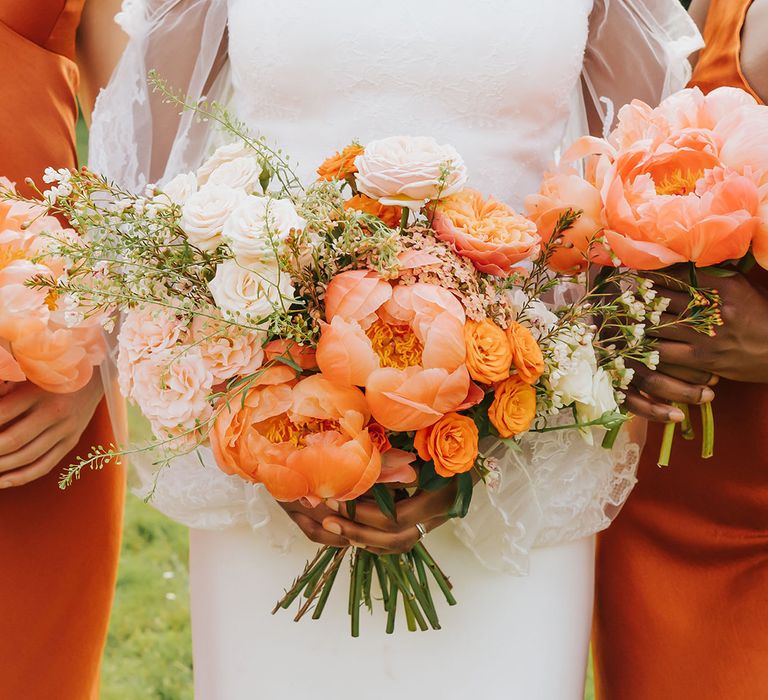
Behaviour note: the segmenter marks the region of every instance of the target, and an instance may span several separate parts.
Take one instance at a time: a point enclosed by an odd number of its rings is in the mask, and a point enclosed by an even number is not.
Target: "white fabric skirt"
[[[362,611],[360,638],[351,639],[347,611],[347,569],[341,571],[322,618],[294,623],[290,610],[270,615],[275,603],[317,548],[310,541],[300,541],[286,555],[271,547],[266,533],[242,527],[221,531],[192,530],[190,555],[195,686],[196,700],[258,700],[313,698],[317,700],[358,700],[437,698],[444,700],[484,699],[582,700],[592,615],[594,537],[531,551],[529,576],[518,577],[489,571],[444,527],[429,534],[424,542],[453,583],[458,605],[449,607],[434,589],[443,630],[409,633],[401,613],[393,635],[384,634],[384,613]]]

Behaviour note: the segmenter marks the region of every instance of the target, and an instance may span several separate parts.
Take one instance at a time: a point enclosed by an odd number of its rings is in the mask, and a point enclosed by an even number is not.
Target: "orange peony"
[[[465,317],[461,304],[449,291],[432,284],[394,285],[364,271],[349,271],[336,276],[328,286],[326,294],[326,319],[317,348],[317,361],[322,372],[339,383],[365,387],[368,404],[375,420],[390,431],[416,430],[434,423],[445,413],[457,410],[468,399],[470,379],[465,363],[466,354],[463,333]]]
[[[276,366],[266,371],[241,405],[237,402],[221,411],[211,434],[212,447],[220,468],[250,481],[263,484],[274,498],[280,501],[301,501],[313,507],[327,497],[343,501],[356,498],[371,488],[381,476],[381,456],[365,426],[370,417],[364,394],[356,387],[340,386],[320,374],[312,375],[294,383],[292,370],[284,366]]]
[[[468,188],[440,201],[433,209],[433,226],[439,239],[450,244],[461,255],[470,259],[479,271],[494,275],[506,276],[512,273],[516,264],[537,254],[540,240],[534,224],[505,204],[490,198],[485,200],[479,192]]]
[[[516,322],[512,322],[505,333],[512,351],[512,361],[517,371],[517,375],[527,384],[534,384],[544,372],[545,366],[544,359],[540,347],[528,328]]]
[[[426,461],[432,460],[437,474],[444,477],[450,477],[470,471],[473,467],[477,458],[479,433],[475,423],[471,418],[455,413],[448,413],[433,425],[417,431],[414,442],[420,458]]]
[[[514,375],[496,386],[494,399],[488,411],[489,419],[502,438],[510,438],[527,431],[530,427],[536,414],[536,393],[534,388],[525,382],[517,375]]]
[[[385,205],[366,195],[359,194],[344,203],[345,209],[355,210],[375,216],[382,220],[388,227],[395,228],[399,226],[402,218],[402,207]]]
[[[352,143],[339,152],[325,160],[317,170],[318,177],[323,180],[343,180],[357,172],[357,168],[355,164],[355,159],[364,153],[364,147],[356,143]]]
[[[501,381],[509,376],[510,369],[512,362],[512,349],[505,333],[496,323],[489,319],[485,319],[480,322],[468,320],[464,328],[464,335],[467,351],[467,358],[466,362],[471,378],[484,384],[491,384]]]

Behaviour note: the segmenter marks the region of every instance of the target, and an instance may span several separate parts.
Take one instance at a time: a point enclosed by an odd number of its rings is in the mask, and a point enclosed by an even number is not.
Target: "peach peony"
[[[392,228],[396,228],[401,224],[403,207],[385,205],[366,195],[355,195],[351,199],[346,201],[344,205],[345,209],[358,211],[375,216],[382,220],[386,225]]]
[[[506,205],[491,198],[485,200],[479,192],[468,188],[442,200],[433,209],[433,226],[439,239],[452,245],[456,252],[470,259],[479,271],[494,275],[506,276],[513,272],[516,264],[537,254],[540,241],[535,225]]]
[[[548,260],[549,266],[558,273],[575,274],[585,270],[596,251],[591,250],[593,243],[603,228],[602,219],[602,203],[599,191],[590,183],[574,172],[558,172],[547,175],[542,183],[539,193],[526,198],[525,204],[528,215],[534,223],[543,242],[550,242],[559,219],[569,209],[580,211],[580,215],[572,227],[563,232],[560,238],[552,247],[552,252]]]
[[[288,359],[303,370],[312,370],[317,369],[317,363],[314,349],[309,347],[298,344],[294,341],[283,339],[277,339],[265,344],[264,349],[265,357],[267,361],[275,361],[281,358]]]
[[[326,316],[329,322],[323,325],[317,349],[317,362],[323,373],[342,384],[364,386],[369,406],[376,421],[389,430],[414,430],[434,423],[445,413],[457,409],[467,397],[471,382],[465,363],[466,354],[463,332],[465,317],[460,303],[450,292],[434,285],[419,283],[411,285],[390,284],[372,274],[353,271],[340,274],[329,284],[326,294]]]
[[[505,333],[496,323],[489,319],[479,322],[468,320],[464,328],[464,334],[467,350],[467,365],[471,378],[484,384],[491,384],[508,378],[512,361],[512,349]]]
[[[301,501],[314,506],[324,499],[350,500],[369,490],[381,475],[381,456],[365,426],[371,416],[365,398],[359,389],[335,384],[321,374],[310,376],[294,383],[292,370],[284,366],[276,366],[266,371],[247,395],[242,406],[222,407],[211,435],[213,450],[220,468],[227,473],[235,473],[248,480],[263,484],[278,501]]]
[[[528,328],[516,322],[512,322],[506,332],[507,337],[512,352],[513,364],[517,371],[517,375],[527,384],[534,384],[544,372],[545,364],[542,352],[537,342]]]
[[[444,477],[449,477],[470,471],[473,467],[477,458],[479,434],[477,426],[471,418],[455,413],[448,413],[433,425],[417,431],[414,444],[421,458],[426,461],[432,460],[437,474]]]
[[[325,160],[317,170],[317,174],[321,180],[343,180],[357,172],[357,168],[355,164],[355,159],[364,153],[364,147],[356,143],[352,143],[339,152]]]
[[[768,251],[762,246],[768,189],[762,175],[768,167],[768,152],[763,145],[768,131],[768,108],[759,106],[745,92],[731,88],[716,89],[706,96],[697,87],[676,93],[654,109],[636,101],[620,110],[618,126],[607,140],[585,137],[576,143],[566,158],[587,158],[587,179],[601,192],[605,241],[617,264],[648,270],[689,261],[701,267],[718,264],[745,256],[753,240],[758,242],[754,249],[761,264],[768,264]]]
[[[489,419],[502,438],[510,438],[527,431],[530,427],[536,414],[536,393],[532,386],[523,381],[519,376],[514,375],[496,386],[494,399],[488,411]]]

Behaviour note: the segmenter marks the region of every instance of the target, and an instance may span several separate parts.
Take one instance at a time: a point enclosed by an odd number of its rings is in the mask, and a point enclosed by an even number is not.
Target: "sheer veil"
[[[227,53],[227,0],[126,0],[117,19],[130,37],[129,45],[110,82],[97,101],[91,133],[90,167],[128,188],[140,191],[149,182],[160,182],[199,166],[211,147],[212,136],[207,125],[162,103],[147,84],[147,72],[153,68],[177,90],[196,100],[204,96],[226,102],[230,86]],[[527,568],[529,548],[589,535],[609,525],[632,487],[639,448],[627,449],[626,440],[620,455],[599,454],[599,448],[588,449],[578,434],[550,433],[551,439],[538,435],[524,441],[522,452],[504,456],[511,474],[495,492],[478,488],[470,515],[456,525],[458,535],[488,567],[522,574]],[[702,46],[700,34],[678,0],[594,0],[581,83],[574,92],[572,117],[563,136],[567,143],[591,129],[609,129],[618,108],[635,97],[652,104],[685,85],[691,73],[687,57]],[[269,537],[280,543],[288,543],[293,528],[280,528],[273,502],[257,487],[225,475],[213,467],[210,454],[203,448],[200,457],[181,458],[180,469],[166,470],[159,481],[153,505],[174,518],[193,527],[220,528],[243,522],[257,528],[270,522]],[[574,474],[579,471],[579,493],[573,493]],[[550,504],[546,514],[542,503]]]

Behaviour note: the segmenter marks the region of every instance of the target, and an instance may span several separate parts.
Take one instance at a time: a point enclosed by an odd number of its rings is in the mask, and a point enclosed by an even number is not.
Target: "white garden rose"
[[[292,302],[294,292],[290,277],[286,272],[280,270],[277,263],[246,267],[239,264],[234,260],[227,260],[217,266],[216,275],[208,284],[217,307],[225,314],[235,317],[248,317],[251,321],[256,322],[271,314],[276,306],[288,305]]]
[[[182,208],[181,227],[192,244],[204,251],[211,252],[217,248],[221,241],[221,233],[226,222],[246,196],[242,191],[225,186],[205,185],[200,190],[189,197]]]
[[[207,185],[221,185],[244,191],[249,194],[260,189],[259,178],[263,169],[252,156],[241,156],[232,160],[223,163],[212,171],[208,179]]]
[[[223,230],[223,238],[229,245],[238,262],[246,266],[256,263],[274,262],[275,256],[274,247],[283,243],[293,231],[303,230],[307,222],[299,216],[293,203],[287,199],[276,199],[268,197],[248,196],[238,207],[227,221]]]
[[[588,401],[576,401],[576,412],[579,422],[588,422],[598,420],[604,413],[617,410],[618,407],[615,398],[615,394],[610,376],[603,368],[598,368],[592,378],[592,386],[591,395]]]
[[[374,141],[366,145],[364,153],[355,159],[357,172],[355,176],[358,190],[384,204],[419,209],[428,201],[452,195],[462,189],[467,180],[467,171],[463,159],[452,146],[440,144],[432,137],[415,137],[399,136]]]
[[[154,199],[157,201],[161,201],[166,198],[172,203],[183,206],[189,197],[196,192],[198,188],[196,175],[193,173],[180,173],[162,187],[160,187],[160,192]]]
[[[238,139],[237,141],[221,146],[214,151],[210,158],[204,162],[197,172],[198,181],[200,185],[206,184],[211,174],[219,167],[223,164],[241,157],[253,155],[253,149],[247,146],[244,141]]]
[[[594,350],[591,344],[591,337],[587,336],[580,338],[573,333],[567,331],[562,333],[553,345],[552,352],[556,365],[549,375],[548,382],[557,404],[561,406],[566,406],[576,403],[591,404],[593,393],[593,377],[597,370],[597,364]]]
[[[531,299],[519,288],[515,287],[507,291],[507,298],[511,309],[516,315],[518,321],[525,321],[530,327],[532,335],[538,340],[547,334],[557,324],[558,318],[540,299]]]

